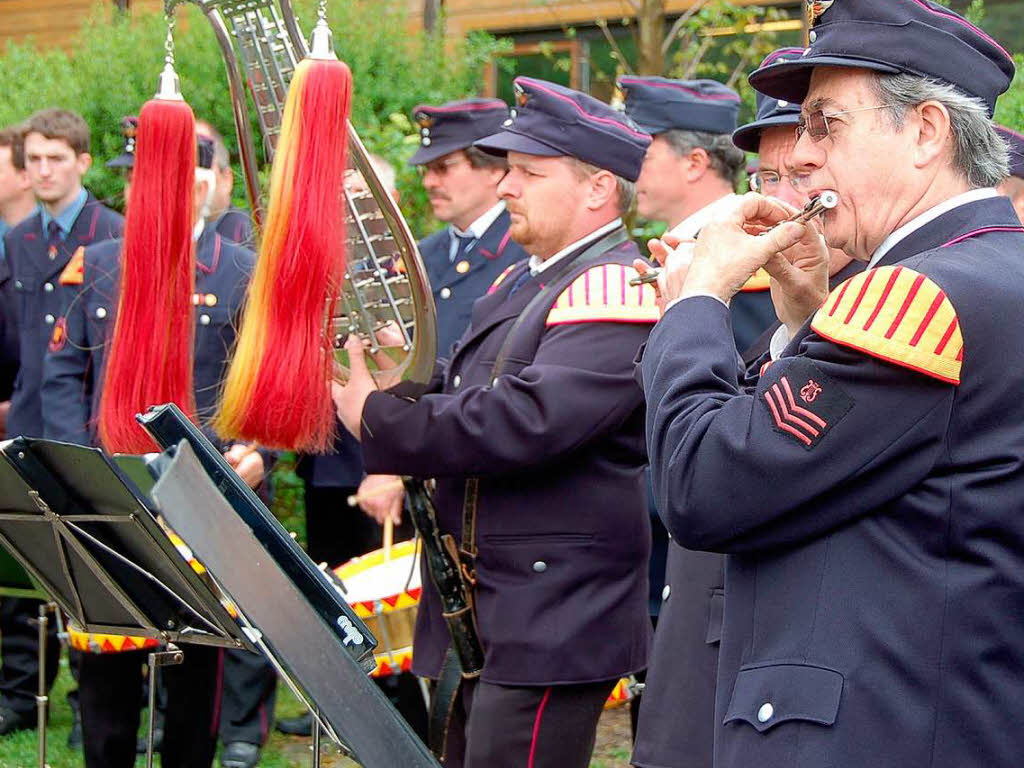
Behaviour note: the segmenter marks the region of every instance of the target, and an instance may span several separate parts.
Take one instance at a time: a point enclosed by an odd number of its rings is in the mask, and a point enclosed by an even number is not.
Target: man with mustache
[[[629,285],[638,251],[623,225],[649,138],[619,112],[589,96],[549,82],[517,77],[517,114],[500,132],[478,143],[485,150],[507,154],[509,171],[497,189],[509,208],[511,234],[532,256],[509,269],[473,307],[472,321],[450,361],[423,392],[403,384],[388,392],[376,391],[355,336],[347,342],[353,377],[334,394],[340,420],[362,443],[367,470],[437,478],[436,503],[441,531],[459,541],[485,656],[481,677],[465,681],[447,731],[446,765],[492,768],[532,765],[587,768],[603,704],[619,677],[645,668],[650,631],[645,563],[650,549],[643,480],[643,404],[631,362],[658,314],[653,288]],[[426,573],[416,627],[413,671],[447,685],[442,670],[450,640],[436,591]]]
[[[958,15],[928,0],[839,0],[813,4],[809,47],[801,56],[763,66],[749,77],[756,90],[803,106],[790,166],[807,177],[807,193],[835,190],[840,203],[820,221],[827,243],[869,266],[829,293],[826,252],[817,224],[782,223],[795,209],[754,193],[701,233],[688,266],[677,261],[664,280],[667,309],[646,347],[641,370],[648,402],[647,431],[654,485],[665,524],[683,547],[726,553],[726,592],[717,691],[714,764],[719,767],[922,766],[1016,766],[1024,744],[1018,721],[1024,626],[1010,618],[1024,614],[1024,523],[1019,512],[1024,483],[1024,406],[1015,372],[1024,366],[1024,353],[1014,341],[1024,330],[1024,230],[1009,201],[994,190],[1008,172],[1007,152],[991,121],[997,97],[1010,86],[1014,61],[996,41]],[[782,326],[771,343],[773,360],[753,382],[741,378],[727,331],[727,301],[752,272],[764,265],[778,285]]]
[[[437,309],[438,357],[448,358],[452,352],[452,347],[469,324],[472,305],[507,267],[528,256],[509,236],[509,217],[496,189],[508,169],[504,158],[487,154],[473,145],[475,141],[498,131],[509,116],[508,106],[499,99],[468,99],[435,106],[421,104],[412,112],[420,133],[420,146],[409,162],[421,170],[423,183],[435,216],[449,226],[417,243],[427,271]]]

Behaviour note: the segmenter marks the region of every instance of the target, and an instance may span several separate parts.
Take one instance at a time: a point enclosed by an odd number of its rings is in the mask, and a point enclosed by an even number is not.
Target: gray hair
[[[885,75],[880,73],[873,78],[875,90],[881,101],[890,107],[885,112],[896,132],[902,130],[908,110],[927,101],[938,101],[949,112],[953,145],[953,164],[972,188],[995,187],[1009,174],[1009,160],[1007,146],[995,130],[983,100],[969,95],[952,85],[932,78],[906,74]]]
[[[617,205],[620,216],[626,216],[632,209],[635,202],[636,194],[635,183],[613,173],[617,187]],[[590,164],[571,156],[566,156],[578,178],[582,180],[591,176],[603,170],[597,166]]]
[[[712,170],[721,178],[735,187],[741,172],[746,166],[746,153],[734,145],[730,135],[688,130],[672,129],[657,135],[665,139],[676,154],[682,157],[696,149],[702,149],[708,155]]]

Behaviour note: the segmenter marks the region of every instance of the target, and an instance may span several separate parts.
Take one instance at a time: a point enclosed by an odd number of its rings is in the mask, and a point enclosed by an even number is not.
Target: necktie
[[[468,251],[472,244],[476,242],[476,237],[471,233],[461,234],[452,230],[451,235],[452,235],[449,250],[449,261],[454,262],[456,257]]]
[[[61,231],[60,225],[55,220],[51,220],[48,224],[48,256],[53,261],[57,256],[59,244],[61,241],[60,235]]]

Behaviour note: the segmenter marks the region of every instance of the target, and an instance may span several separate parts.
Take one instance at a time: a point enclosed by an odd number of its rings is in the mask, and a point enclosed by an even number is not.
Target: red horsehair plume
[[[195,118],[175,87],[165,87],[166,68],[158,96],[144,104],[139,116],[136,155],[122,251],[119,299],[116,320],[108,349],[98,420],[99,441],[108,452],[141,453],[156,450],[154,443],[137,423],[135,416],[155,404],[172,402],[194,418],[193,365],[194,314],[191,302],[194,280],[194,247],[192,242],[196,159]]]
[[[348,67],[330,54],[330,58],[305,58],[297,67],[288,94],[281,131],[272,170],[268,206],[258,261],[251,282],[242,323],[214,427],[225,438],[253,441],[272,447],[323,453],[333,437],[334,419],[330,390],[334,359],[329,309],[341,283],[344,267],[344,234],[343,182],[347,151],[347,127],[353,82]]]

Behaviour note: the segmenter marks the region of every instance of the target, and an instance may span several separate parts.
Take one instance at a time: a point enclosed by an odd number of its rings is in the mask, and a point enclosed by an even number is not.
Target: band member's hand
[[[11,404],[9,399],[8,400],[0,402],[0,434],[6,434],[6,424]]]
[[[771,296],[778,318],[787,328],[791,337],[796,334],[807,319],[822,306],[828,294],[829,262],[828,250],[816,224],[809,223],[803,238],[794,246],[774,256],[764,265],[771,278]]]
[[[693,250],[693,259],[682,281],[674,278],[670,270],[663,293],[668,301],[695,295],[712,295],[728,303],[754,273],[776,254],[786,250],[801,240],[807,232],[807,225],[793,222],[780,223],[799,211],[781,201],[749,192],[739,199],[733,208],[702,229]]]
[[[377,387],[367,367],[363,345],[360,339],[351,334],[345,344],[345,349],[348,353],[350,373],[347,383],[343,386],[336,382],[332,383],[332,396],[339,419],[344,427],[358,440],[361,434],[361,416],[366,399]]]
[[[376,352],[371,352],[371,356],[378,369],[375,379],[380,388],[386,389],[397,384],[401,381],[401,373],[397,370],[398,362],[385,350],[390,349],[401,349],[405,343],[405,338],[395,322],[392,321],[374,333],[379,347]],[[369,343],[364,341],[364,347],[369,349]]]
[[[224,454],[225,459],[234,470],[250,488],[257,488],[265,477],[265,468],[262,456],[256,449],[249,445],[237,443],[229,448]]]
[[[390,518],[395,525],[401,524],[401,515],[405,492],[401,478],[393,475],[367,475],[361,483],[358,489],[356,498],[363,511],[377,522],[382,525]]]
[[[656,303],[659,310],[659,314],[663,314],[665,309],[665,303],[661,291],[661,285],[664,278],[660,273],[657,282],[649,284],[655,289]],[[648,260],[641,259],[635,259],[633,265],[641,277],[654,269]],[[651,243],[656,242],[652,239]]]

